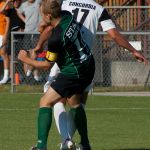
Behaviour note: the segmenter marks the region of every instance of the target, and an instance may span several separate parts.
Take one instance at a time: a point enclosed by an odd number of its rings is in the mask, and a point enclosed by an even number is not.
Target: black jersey
[[[17,12],[15,8],[11,8],[7,10],[6,11],[6,17],[7,15],[10,19],[10,31],[17,31],[19,29],[24,29],[25,25],[25,23],[21,20],[17,14]]]
[[[79,78],[88,74],[85,73],[90,69],[88,68],[93,67],[94,67],[94,63],[90,67],[89,64],[91,64],[91,60],[93,62],[93,57],[88,47],[83,40],[80,30],[80,25],[78,24],[70,13],[66,11],[62,11],[62,15],[60,23],[52,30],[52,34],[48,41],[48,51],[46,57],[46,59],[50,61],[51,59],[49,54],[53,53],[57,53],[58,55],[57,63],[60,69],[60,72],[66,75]]]

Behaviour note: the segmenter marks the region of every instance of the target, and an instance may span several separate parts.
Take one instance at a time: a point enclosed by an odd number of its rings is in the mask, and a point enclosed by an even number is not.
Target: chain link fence
[[[110,89],[112,90],[116,89],[121,90],[129,90],[133,89],[138,90],[138,89],[145,90],[146,87],[149,87],[150,79],[150,66],[144,66],[143,63],[138,63],[136,59],[126,50],[118,46],[110,39],[109,39],[108,35],[103,32],[97,32],[97,35],[95,39],[93,50],[92,50],[95,58],[96,66],[96,71],[95,76],[93,82],[93,88],[96,92],[96,90]],[[12,64],[11,62],[12,67],[13,77],[11,83],[11,91],[13,92],[36,93],[43,92],[43,86],[47,79],[49,71],[42,70],[38,70],[39,72],[39,82],[34,79],[33,70],[31,76],[27,77],[25,71],[24,66],[21,62],[17,60],[17,56],[20,49],[28,49],[32,48],[31,45],[34,47],[37,42],[39,34],[31,34],[26,37],[24,33],[20,33],[12,33]],[[123,35],[127,37],[131,44],[148,58],[150,57],[150,32],[122,32]],[[21,82],[17,83],[16,74],[19,74],[20,81]]]
[[[14,92],[33,93],[42,93],[43,91],[43,86],[47,80],[49,72],[50,71],[42,70],[38,70],[35,68],[32,69],[32,71],[31,75],[27,76],[27,70],[29,70],[29,66],[26,65],[19,61],[18,61],[17,57],[19,52],[19,50],[23,49],[24,50],[29,50],[35,47],[37,43],[39,36],[39,34],[37,33],[30,33],[16,32],[12,32],[11,37],[12,40],[11,43],[12,50],[11,55],[11,67],[12,71],[11,90],[12,94]],[[39,57],[38,60],[42,61],[42,58]],[[38,75],[38,80],[36,77],[35,79],[35,75],[37,77]],[[44,49],[46,50],[46,46]]]
[[[107,89],[110,90],[124,90],[122,91],[129,90],[145,90],[149,87],[150,79],[150,66],[148,65],[146,66],[142,63],[137,62],[137,61],[132,55],[130,52],[122,48],[117,45],[113,41],[109,39],[108,35],[102,32],[98,32],[96,38],[94,45],[93,52],[96,62],[96,71],[93,83],[94,84],[94,88],[96,91],[98,87],[99,90]],[[140,51],[143,55],[149,59],[150,57],[150,32],[121,32],[135,48]]]

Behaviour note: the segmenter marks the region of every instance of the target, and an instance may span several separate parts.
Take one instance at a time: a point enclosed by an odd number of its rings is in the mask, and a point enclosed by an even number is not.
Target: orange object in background
[[[20,80],[19,73],[15,73],[15,84],[18,85],[20,84]]]

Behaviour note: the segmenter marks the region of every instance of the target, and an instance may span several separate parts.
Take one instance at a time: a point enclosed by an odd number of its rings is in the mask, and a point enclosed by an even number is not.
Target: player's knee
[[[40,107],[53,107],[54,103],[50,101],[50,100],[45,97],[47,96],[42,96],[40,100]]]

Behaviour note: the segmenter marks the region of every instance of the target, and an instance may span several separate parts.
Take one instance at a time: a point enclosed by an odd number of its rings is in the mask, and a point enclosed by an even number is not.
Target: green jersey
[[[69,76],[78,78],[83,77],[86,75],[87,77],[87,73],[91,67],[95,68],[94,64],[93,57],[88,47],[85,43],[83,39],[80,31],[81,29],[79,24],[78,24],[70,13],[66,11],[62,11],[62,14],[60,23],[52,30],[52,34],[48,41],[48,51],[46,57],[46,58],[49,62],[53,56],[52,54],[56,54],[54,56],[58,55],[57,60],[58,61],[56,61],[60,69],[60,71],[61,73]]]

